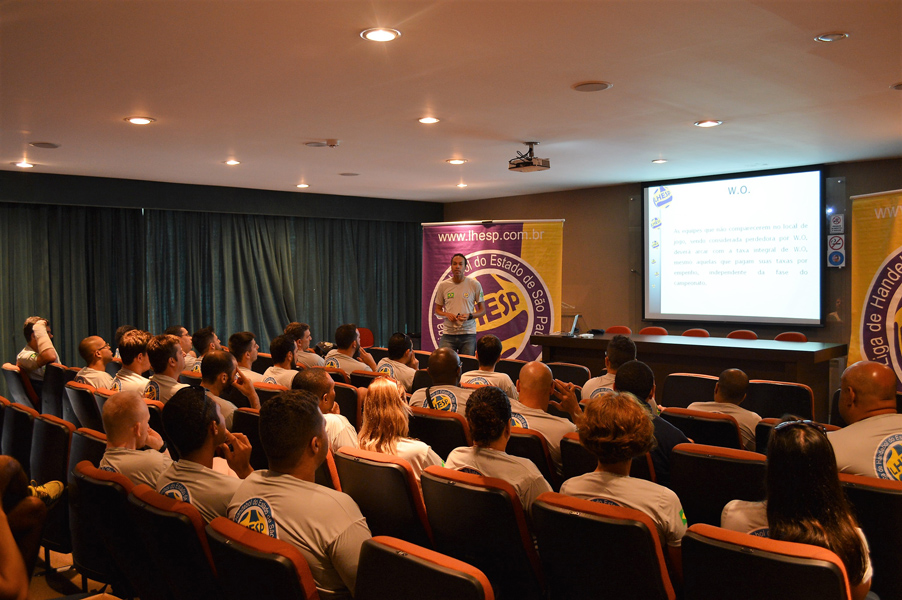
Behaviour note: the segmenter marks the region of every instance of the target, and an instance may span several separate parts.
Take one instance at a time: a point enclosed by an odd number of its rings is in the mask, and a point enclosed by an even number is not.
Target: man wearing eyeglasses
[[[79,371],[75,378],[75,382],[86,384],[95,388],[112,389],[113,377],[106,372],[106,366],[112,361],[113,357],[110,345],[98,336],[89,336],[81,341],[79,345],[79,353],[87,365]]]
[[[897,379],[894,370],[880,362],[862,361],[847,367],[842,376],[839,403],[839,413],[848,425],[838,431],[828,432],[828,438],[833,446],[839,470],[846,473],[902,481],[902,415],[897,413],[896,394]]]

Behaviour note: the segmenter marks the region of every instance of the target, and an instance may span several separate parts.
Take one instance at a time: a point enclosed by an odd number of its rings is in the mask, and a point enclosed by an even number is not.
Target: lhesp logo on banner
[[[899,304],[902,300],[902,247],[895,250],[878,269],[867,291],[861,319],[861,354],[866,360],[879,361],[894,369],[898,379],[902,380],[902,321],[902,309]]]
[[[476,279],[482,285],[486,313],[477,319],[477,330],[479,335],[492,334],[498,337],[504,346],[503,356],[529,360],[537,358],[541,352],[540,347],[529,344],[529,337],[534,334],[549,334],[554,321],[553,308],[548,288],[539,274],[529,264],[513,254],[498,250],[483,250],[466,255],[470,266],[465,271],[466,276]],[[430,324],[431,341],[436,348],[444,328],[444,319],[433,315]],[[434,304],[438,284],[450,277],[450,265],[434,284],[431,296]]]

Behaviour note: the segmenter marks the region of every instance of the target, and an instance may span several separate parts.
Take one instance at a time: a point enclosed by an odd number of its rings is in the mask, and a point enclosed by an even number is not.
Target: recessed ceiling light
[[[466,188],[467,186],[467,184],[465,183],[461,183],[457,184],[457,187],[462,188]]]
[[[902,82],[900,82],[890,86],[890,88],[895,90],[898,91],[902,91]]]
[[[348,172],[342,172],[344,173],[339,173],[340,176],[347,177],[352,177],[359,176],[359,174],[358,173]]]
[[[452,159],[447,159],[446,162],[453,165],[459,165],[467,163],[468,161],[467,159],[459,158],[454,158]]]
[[[155,121],[155,118],[145,117],[140,117],[134,116],[136,117],[130,117],[123,119],[131,124],[140,125],[144,125],[149,124]]]
[[[60,144],[49,142],[32,142],[29,144],[33,147],[45,149],[55,149],[60,147]]]
[[[439,122],[440,121],[438,118],[430,117],[424,117],[417,120],[420,121],[418,122],[425,124],[434,124]]]
[[[23,161],[10,163],[11,164],[18,167],[23,168],[33,168],[35,165],[26,161],[27,160],[21,160]]]
[[[305,183],[300,183],[302,184],[297,184],[296,188],[300,188],[304,189],[309,187],[309,185]]]
[[[651,161],[654,164],[663,164],[668,162],[667,159],[659,158],[660,159],[655,159]]]
[[[235,166],[240,164],[240,161],[234,160],[235,159],[231,159],[226,161],[225,160],[225,164],[231,166]]]
[[[845,39],[849,37],[849,33],[845,32],[830,32],[828,33],[820,34],[813,39],[818,42],[822,42],[826,43],[838,41]]]
[[[377,42],[389,42],[401,36],[401,32],[395,29],[387,28],[372,28],[364,30],[360,34],[361,37],[367,40]]]
[[[326,142],[320,141],[311,141],[304,144],[308,147],[314,148],[325,147],[327,146]]]
[[[694,126],[706,128],[715,127],[721,125],[723,122],[719,120],[703,120],[694,122]]]
[[[603,91],[611,88],[614,84],[603,81],[586,81],[574,84],[570,87],[574,90],[581,92],[592,92]]]

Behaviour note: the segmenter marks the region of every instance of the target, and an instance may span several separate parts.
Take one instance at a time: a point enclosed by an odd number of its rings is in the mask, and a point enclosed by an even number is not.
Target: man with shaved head
[[[422,407],[455,412],[465,415],[467,401],[473,389],[459,387],[461,372],[461,362],[457,352],[449,348],[438,348],[430,356],[427,369],[432,381],[432,385],[426,388],[420,389],[413,393],[410,399],[410,405],[416,407]]]
[[[889,367],[879,362],[861,361],[848,367],[842,375],[839,403],[839,412],[848,425],[840,430],[827,433],[833,447],[840,472],[902,481],[902,415],[898,414],[896,397],[897,381],[894,371]]]
[[[99,466],[102,469],[123,474],[135,484],[143,483],[155,488],[157,478],[173,464],[167,453],[160,453],[164,446],[162,437],[149,426],[150,415],[144,399],[137,391],[130,390],[112,394],[104,404],[102,417],[107,439],[107,447]]]
[[[112,352],[108,343],[98,336],[89,336],[81,341],[79,345],[79,353],[87,365],[79,371],[75,378],[75,382],[86,384],[96,388],[112,389],[113,377],[106,372],[106,367],[113,359]]]
[[[689,405],[688,409],[731,415],[738,423],[744,450],[756,451],[756,442],[755,429],[761,418],[758,414],[738,406],[745,400],[749,382],[748,376],[742,371],[738,369],[728,369],[721,373],[714,392],[714,401],[704,402],[695,402]]]
[[[561,439],[568,433],[577,431],[576,425],[582,418],[582,412],[575,394],[575,386],[558,380],[554,380],[550,368],[542,362],[534,361],[526,364],[521,368],[516,385],[519,399],[510,398],[512,413],[511,417],[512,425],[539,431],[546,439],[550,455],[560,474],[562,467],[560,449]],[[552,415],[547,412],[549,404],[570,414],[572,421]],[[552,400],[553,395],[557,400]]]

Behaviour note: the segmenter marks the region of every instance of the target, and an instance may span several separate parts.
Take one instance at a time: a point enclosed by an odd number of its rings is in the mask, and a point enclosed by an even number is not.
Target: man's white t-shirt
[[[847,426],[839,430],[826,433],[832,444],[840,472],[900,481],[902,477],[902,414],[888,413],[867,418]]]
[[[145,484],[156,489],[156,482],[160,475],[170,467],[173,462],[170,457],[153,449],[141,450],[122,448],[118,447],[112,448],[107,447],[99,465],[101,469],[122,474],[135,484]]]
[[[410,406],[430,408],[455,412],[465,416],[466,405],[468,398],[475,390],[452,385],[436,384],[426,388],[422,388],[413,393],[410,398]],[[431,402],[427,402],[426,397],[426,390],[429,389]]]
[[[112,389],[113,381],[113,377],[106,372],[86,366],[79,371],[75,378],[75,382],[89,385],[97,389]]]
[[[275,365],[268,368],[263,374],[263,383],[281,385],[290,389],[291,389],[293,379],[298,372],[293,369],[285,369]]]
[[[339,368],[349,376],[354,370],[373,371],[367,364],[343,354],[336,349],[334,349],[327,354],[324,366]]]
[[[501,389],[505,392],[509,399],[514,400],[518,399],[518,392],[510,377],[505,373],[491,371],[479,370],[469,371],[461,375],[461,383],[465,383],[477,385],[485,385],[497,387]]]
[[[400,362],[384,357],[377,365],[377,372],[386,374],[390,377],[401,383],[409,393],[411,389],[416,370]]]
[[[241,479],[223,474],[197,463],[183,458],[175,462],[157,478],[156,489],[159,493],[193,504],[208,523],[218,516],[228,517],[228,505],[241,483]]]
[[[457,448],[451,451],[445,463],[446,468],[504,480],[513,486],[524,510],[529,512],[533,503],[539,495],[553,490],[534,463],[526,458],[509,455],[502,451],[475,446]]]
[[[441,307],[444,312],[454,314],[466,315],[475,312],[475,304],[483,301],[483,290],[481,284],[474,278],[465,276],[459,285],[450,278],[440,282],[436,290],[435,303]],[[444,325],[443,334],[458,335],[475,334],[477,330],[476,319],[467,320],[462,323],[452,322],[448,319],[444,319]]]

